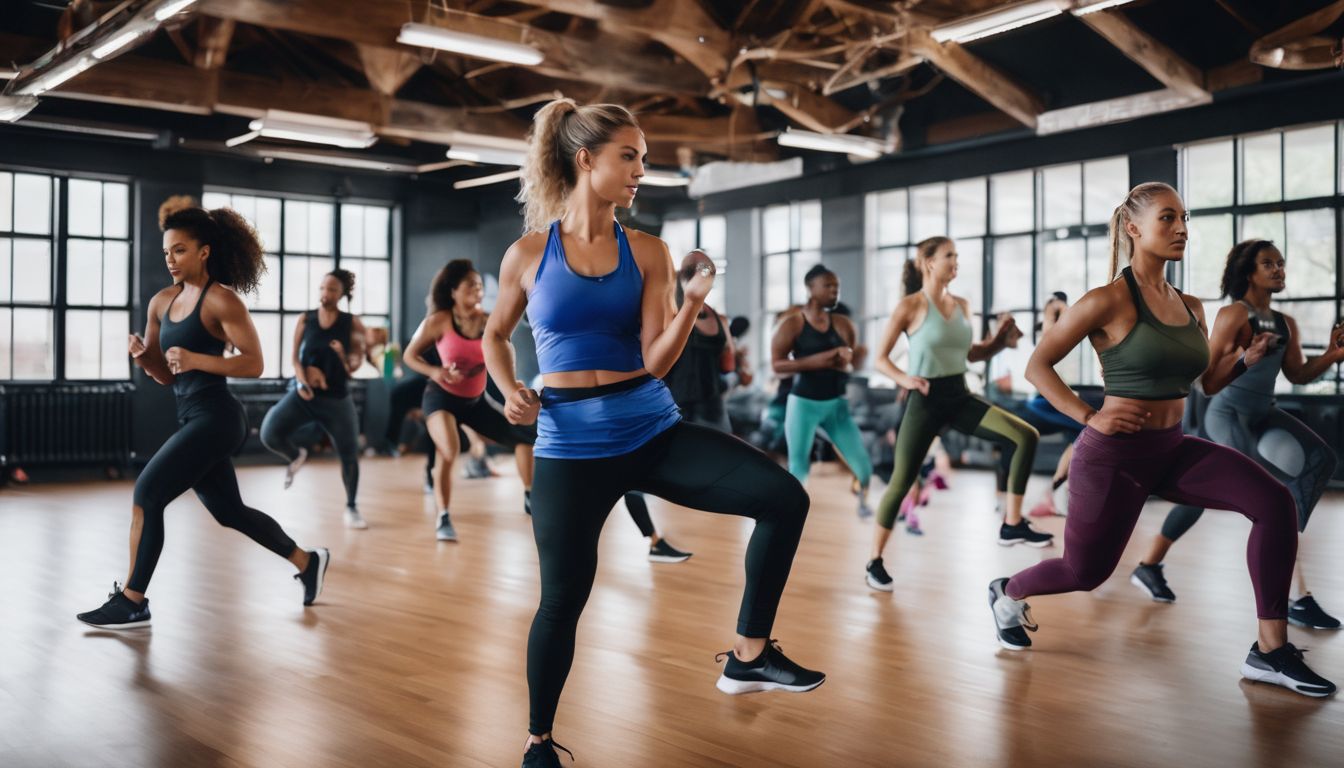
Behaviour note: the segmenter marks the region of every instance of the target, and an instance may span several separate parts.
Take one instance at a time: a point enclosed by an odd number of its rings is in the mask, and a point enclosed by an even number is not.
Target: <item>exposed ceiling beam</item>
[[[1322,33],[1344,15],[1344,0],[1339,0],[1258,39],[1251,46],[1250,59],[1264,66],[1292,70],[1304,70],[1337,68],[1341,67],[1340,39]]]
[[[413,53],[360,43],[355,43],[362,67],[371,86],[379,92],[389,96],[395,95],[422,66],[419,56]]]
[[[198,18],[198,42],[194,60],[195,66],[202,69],[219,69],[224,65],[236,25],[232,19]]]
[[[1155,91],[1095,102],[1046,112],[1040,115],[1036,127],[1037,135],[1045,135],[1106,125],[1210,103],[1212,99],[1211,94],[1193,95],[1172,89],[1163,89]]]
[[[1168,47],[1137,26],[1126,16],[1118,10],[1109,10],[1082,15],[1078,18],[1151,75],[1170,89],[1195,97],[1207,95],[1204,73]]]
[[[955,42],[940,43],[933,39],[927,29],[911,29],[909,36],[911,51],[922,56],[931,64],[981,98],[1029,127],[1036,128],[1037,117],[1045,110],[1041,99],[996,69]]]

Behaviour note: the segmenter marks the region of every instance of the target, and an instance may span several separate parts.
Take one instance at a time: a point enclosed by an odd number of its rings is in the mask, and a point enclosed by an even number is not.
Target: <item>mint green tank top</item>
[[[924,295],[927,307],[926,318],[915,332],[908,334],[910,349],[910,374],[924,378],[935,378],[965,374],[967,368],[967,356],[972,344],[972,329],[960,303],[956,303],[951,319],[945,318],[937,307]]]
[[[1134,327],[1122,341],[1114,346],[1098,353],[1103,372],[1105,394],[1141,400],[1168,400],[1188,397],[1193,380],[1200,376],[1208,366],[1210,354],[1207,340],[1192,311],[1186,306],[1189,322],[1179,326],[1167,325],[1154,316],[1143,300],[1141,292],[1130,268],[1126,267],[1122,272],[1136,306],[1138,317]]]

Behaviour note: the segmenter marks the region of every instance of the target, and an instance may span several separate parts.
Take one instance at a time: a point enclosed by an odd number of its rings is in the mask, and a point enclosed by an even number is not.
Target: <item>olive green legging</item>
[[[1038,432],[1024,420],[970,393],[965,385],[964,374],[929,379],[929,393],[925,395],[917,391],[911,392],[896,440],[893,473],[878,510],[877,521],[883,528],[892,529],[901,502],[918,476],[919,468],[935,437],[944,429],[950,427],[960,432],[994,442],[1005,452],[1011,452],[1008,491],[1015,495],[1024,495],[1033,463],[1039,436]]]

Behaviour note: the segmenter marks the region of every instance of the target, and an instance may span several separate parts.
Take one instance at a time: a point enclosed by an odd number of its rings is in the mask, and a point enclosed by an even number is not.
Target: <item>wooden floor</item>
[[[865,587],[862,570],[871,531],[855,517],[844,481],[830,468],[812,478],[813,508],[774,632],[789,655],[830,675],[815,693],[728,697],[716,691],[714,654],[729,647],[739,599],[747,522],[652,503],[654,517],[673,543],[696,553],[686,565],[650,565],[635,527],[618,507],[602,540],[600,578],[580,627],[579,648],[557,721],[557,739],[577,753],[580,768],[643,766],[1326,766],[1344,761],[1344,707],[1241,681],[1237,672],[1255,633],[1253,599],[1243,560],[1248,523],[1231,513],[1209,513],[1170,557],[1168,569],[1178,604],[1152,604],[1126,580],[1167,506],[1150,504],[1119,573],[1094,593],[1034,599],[1036,649],[1023,654],[998,650],[984,595],[986,583],[1056,552],[996,547],[990,475],[963,470],[924,515],[924,538],[897,533],[887,561],[900,591],[881,595]],[[130,483],[106,481],[0,490],[0,546],[6,578],[0,634],[0,766],[517,766],[526,729],[525,642],[538,594],[536,555],[516,478],[458,482],[454,516],[461,543],[435,543],[431,505],[421,491],[422,457],[364,460],[361,505],[372,527],[363,533],[342,528],[339,468],[331,461],[311,463],[285,492],[280,466],[240,469],[245,499],[275,515],[303,546],[328,545],[334,557],[320,604],[305,610],[288,564],[213,522],[192,497],[169,507],[168,542],[151,590],[154,628],[123,633],[94,632],[72,617],[101,603],[113,579],[124,578]],[[1344,498],[1335,493],[1315,514],[1311,539],[1313,588],[1325,606],[1344,613],[1344,578],[1337,553],[1344,547]],[[1344,635],[1291,630],[1318,672],[1344,683]]]

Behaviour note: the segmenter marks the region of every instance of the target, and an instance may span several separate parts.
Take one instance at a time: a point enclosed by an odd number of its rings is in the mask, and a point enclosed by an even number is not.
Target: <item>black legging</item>
[[[167,505],[190,488],[220,525],[238,530],[277,555],[288,558],[297,546],[272,517],[243,504],[230,455],[246,439],[247,427],[243,408],[237,400],[228,394],[211,396],[179,411],[180,429],[160,447],[137,479],[133,503],[142,510],[142,528],[134,565],[127,589],[142,593],[146,591],[164,545],[164,511]]]
[[[597,567],[597,548],[600,531],[614,503],[630,490],[643,491],[691,508],[750,517],[757,521],[746,551],[746,581],[736,630],[745,637],[768,638],[799,541],[809,505],[808,496],[796,479],[764,454],[739,439],[705,427],[680,422],[631,452],[617,457],[579,460],[536,458],[532,523],[539,554],[542,583],[541,601],[529,634],[527,668],[531,706],[530,732],[539,735],[551,730],[558,701],[573,659],[577,621],[590,594]]]
[[[655,535],[656,529],[651,517],[647,503],[642,493],[635,491],[624,493],[623,499],[630,516],[639,529],[642,536],[646,538]]]

